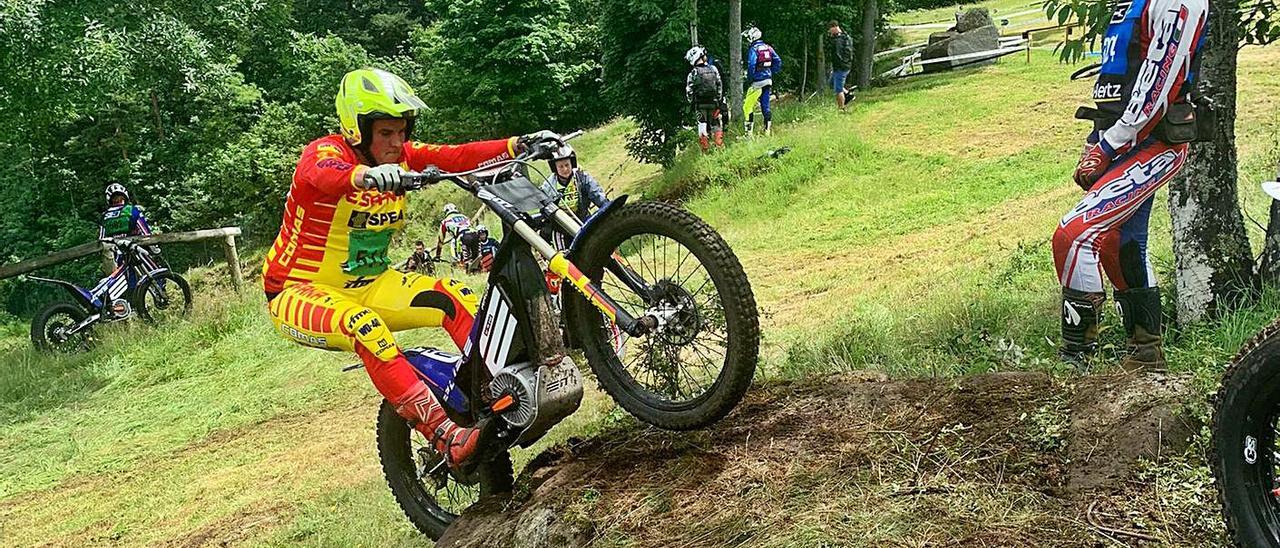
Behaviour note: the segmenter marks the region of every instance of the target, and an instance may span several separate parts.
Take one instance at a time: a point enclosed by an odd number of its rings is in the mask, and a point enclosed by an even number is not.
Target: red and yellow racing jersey
[[[405,223],[406,197],[392,193],[361,189],[356,186],[359,162],[356,153],[340,135],[330,135],[311,142],[304,150],[294,173],[279,234],[263,265],[263,290],[270,296],[295,283],[313,282],[341,289],[355,289],[367,285],[390,266],[387,251],[392,237]],[[463,171],[514,157],[515,138],[456,145],[438,145],[409,142],[403,148],[401,167],[416,171],[434,165],[445,171]]]

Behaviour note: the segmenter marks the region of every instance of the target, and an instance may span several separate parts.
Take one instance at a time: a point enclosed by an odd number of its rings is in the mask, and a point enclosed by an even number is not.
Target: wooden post
[[[243,274],[240,265],[236,247],[234,234],[226,234],[223,246],[232,277],[233,286],[237,291],[243,288],[244,282]]]
[[[115,267],[115,262],[114,253],[111,247],[105,244],[101,244],[101,249],[100,253],[102,262],[102,269],[104,273],[108,275],[114,271]]]

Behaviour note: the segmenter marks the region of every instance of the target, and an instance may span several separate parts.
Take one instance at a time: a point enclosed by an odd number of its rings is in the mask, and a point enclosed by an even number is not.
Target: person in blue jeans
[[[852,68],[854,48],[852,38],[842,30],[837,21],[832,20],[828,22],[828,34],[832,39],[833,65],[830,84],[835,95],[838,108],[843,112],[850,98],[849,93],[845,88],[846,79]]]

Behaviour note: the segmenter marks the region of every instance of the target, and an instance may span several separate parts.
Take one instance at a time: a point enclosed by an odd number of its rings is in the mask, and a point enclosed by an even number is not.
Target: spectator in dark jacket
[[[833,67],[830,84],[836,97],[837,106],[841,111],[845,110],[849,93],[845,88],[845,81],[852,68],[853,58],[853,42],[851,37],[841,29],[837,21],[833,20],[827,23],[829,35],[832,39]]]

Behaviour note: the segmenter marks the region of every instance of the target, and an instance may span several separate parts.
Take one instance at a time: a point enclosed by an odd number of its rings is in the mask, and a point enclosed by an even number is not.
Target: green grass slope
[[[1047,243],[1058,218],[1079,195],[1067,178],[1086,128],[1069,118],[1088,85],[1065,81],[1071,69],[1038,52],[1029,64],[1016,57],[979,71],[905,80],[863,95],[847,115],[823,101],[781,106],[774,137],[739,143],[710,158],[687,153],[665,174],[627,160],[620,142],[628,124],[619,121],[585,136],[579,146],[586,167],[617,191],[687,198],[687,206],[717,227],[741,256],[762,307],[765,336],[764,377],[792,377],[860,368],[879,368],[894,374],[927,375],[1002,369],[1051,369],[1057,292]],[[20,328],[5,328],[0,365],[0,545],[297,544],[332,546],[422,544],[389,496],[378,468],[372,430],[378,399],[363,372],[339,373],[355,357],[294,346],[274,334],[257,290],[233,292],[216,272],[194,272],[198,296],[195,321],[161,330],[132,325],[108,334],[104,345],[84,356],[46,357],[28,351]],[[1280,50],[1249,49],[1241,53],[1241,197],[1255,218],[1264,219],[1266,204],[1255,185],[1274,166],[1280,123]],[[1233,316],[1220,328],[1195,327],[1171,333],[1173,367],[1198,371],[1206,387],[1239,341],[1280,310],[1280,300],[1269,296],[1262,304]],[[519,464],[547,445],[630,420],[594,391],[581,411],[536,448],[517,454]],[[1153,248],[1162,277],[1171,270],[1167,214],[1158,207]],[[441,189],[416,205],[417,235],[429,235],[433,208],[461,194]],[[402,335],[406,344],[442,344],[440,334],[426,331]],[[782,146],[791,151],[774,159],[765,154]]]

